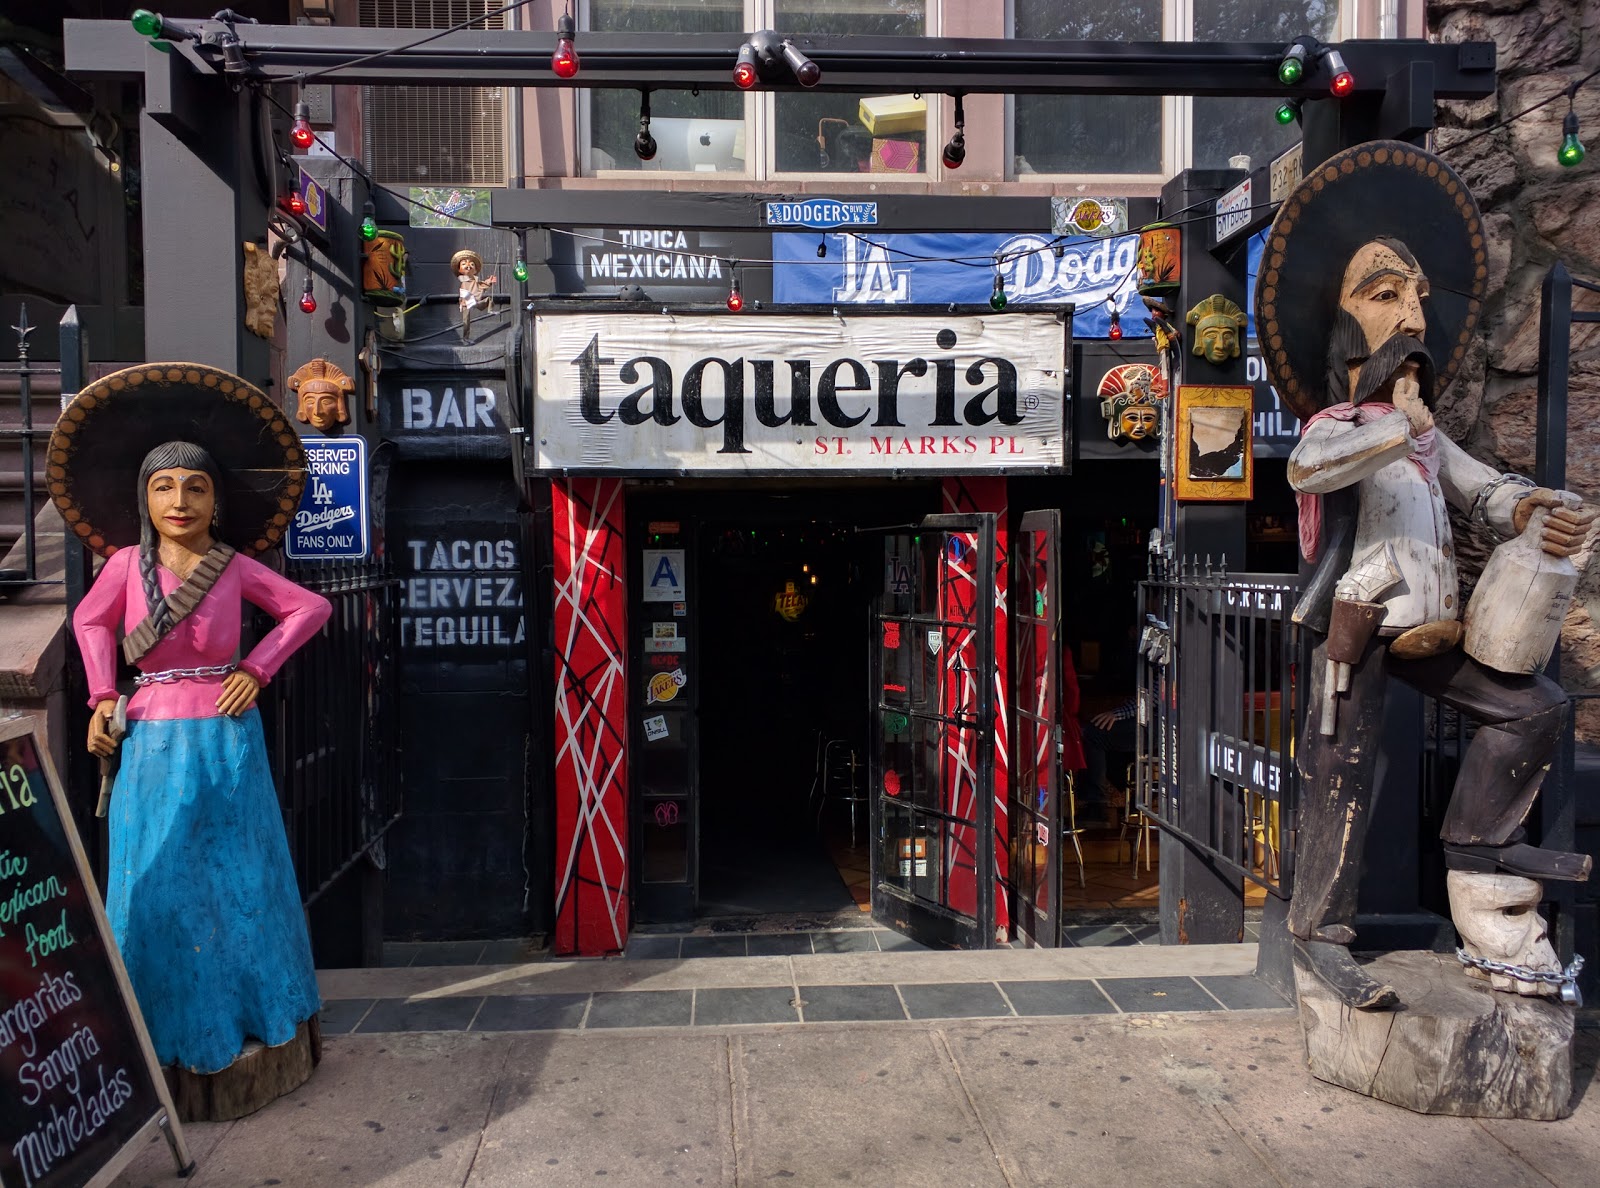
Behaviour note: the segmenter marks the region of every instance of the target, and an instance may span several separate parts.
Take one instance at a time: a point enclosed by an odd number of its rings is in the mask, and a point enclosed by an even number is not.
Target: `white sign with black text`
[[[1215,209],[1215,242],[1220,244],[1246,228],[1251,221],[1252,189],[1251,181],[1248,177],[1216,200]]]
[[[589,313],[539,315],[536,320],[538,388],[533,429],[539,469],[686,473],[818,471],[885,474],[901,471],[1037,471],[1064,467],[1068,326],[1053,312],[996,315],[662,315]]]

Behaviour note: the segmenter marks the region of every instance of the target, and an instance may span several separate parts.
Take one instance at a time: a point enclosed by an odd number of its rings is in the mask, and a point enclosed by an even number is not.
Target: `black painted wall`
[[[521,530],[511,476],[478,465],[414,464],[395,474],[389,533],[397,575],[402,579],[402,735],[406,752],[404,815],[390,835],[385,933],[392,939],[455,939],[522,935],[526,931],[524,846],[527,822],[526,767],[532,749]],[[548,876],[534,890],[548,896]]]

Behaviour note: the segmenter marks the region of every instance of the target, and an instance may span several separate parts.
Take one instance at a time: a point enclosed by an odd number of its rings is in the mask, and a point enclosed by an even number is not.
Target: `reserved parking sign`
[[[317,560],[349,560],[365,558],[369,548],[368,503],[368,465],[365,439],[353,436],[346,438],[301,438],[307,457],[307,484],[285,542],[285,554],[292,559]]]

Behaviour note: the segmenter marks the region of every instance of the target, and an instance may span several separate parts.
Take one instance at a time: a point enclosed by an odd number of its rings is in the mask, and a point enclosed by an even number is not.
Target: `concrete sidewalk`
[[[201,1186],[397,1186],[858,1184],[865,1185],[1593,1185],[1600,1175],[1600,1106],[1589,1089],[1600,1037],[1584,1031],[1579,1050],[1583,1099],[1573,1119],[1549,1124],[1420,1117],[1314,1081],[1305,1073],[1296,1015],[1250,978],[1254,945],[964,953],[872,953],[330,971],[321,975],[330,1025],[322,1067],[302,1090],[239,1122],[187,1127]],[[151,1145],[117,1185],[178,1185],[163,1145]],[[841,1001],[893,1002],[872,1018],[818,1019],[817,1005],[842,989]],[[742,1002],[764,1017],[783,1003],[778,1022],[743,1022]]]

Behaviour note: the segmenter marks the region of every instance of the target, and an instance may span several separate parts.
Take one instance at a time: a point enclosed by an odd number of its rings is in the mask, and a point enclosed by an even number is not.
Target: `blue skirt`
[[[203,1073],[217,1072],[232,1063],[250,1037],[273,1047],[293,1040],[298,1025],[319,1011],[320,1003],[308,937],[277,796],[271,778],[258,711],[253,708],[238,718],[152,719],[131,722],[110,807],[110,865],[107,912],[159,1061]]]

